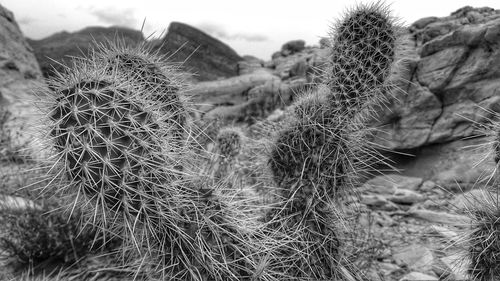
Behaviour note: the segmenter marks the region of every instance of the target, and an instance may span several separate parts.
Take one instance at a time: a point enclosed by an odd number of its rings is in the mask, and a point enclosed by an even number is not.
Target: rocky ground
[[[370,257],[373,263],[370,268],[369,275],[370,280],[466,280],[466,258],[463,251],[464,244],[458,243],[467,232],[467,225],[470,220],[459,208],[478,194],[478,190],[459,194],[440,189],[433,181],[424,181],[420,178],[399,176],[395,174],[377,177],[367,182],[361,189],[359,204],[362,214],[359,219],[359,224],[372,231],[372,238],[376,243],[376,250]]]

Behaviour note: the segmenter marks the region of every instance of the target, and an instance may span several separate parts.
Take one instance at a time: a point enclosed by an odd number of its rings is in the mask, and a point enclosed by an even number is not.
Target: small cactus
[[[234,158],[239,154],[241,149],[243,145],[243,140],[244,136],[242,131],[237,128],[222,128],[218,133],[216,140],[217,149],[219,154],[227,158]]]
[[[242,149],[244,138],[243,132],[239,129],[235,127],[226,127],[219,130],[215,142],[215,150],[214,177],[219,178],[226,177],[232,173],[237,172],[238,168],[234,166],[238,163],[237,159]]]
[[[119,240],[97,235],[97,230],[89,225],[82,227],[77,212],[69,216],[62,213],[58,209],[54,210],[54,204],[44,204],[40,206],[26,206],[18,208],[7,206],[0,206],[0,221],[3,227],[0,237],[0,246],[3,252],[4,258],[16,266],[37,266],[50,263],[54,264],[61,263],[69,266],[90,254],[96,254],[103,251],[112,249],[114,245],[119,245]]]
[[[483,190],[481,192],[471,196],[467,194],[464,209],[466,215],[470,218],[471,224],[469,229],[465,234],[463,238],[459,240],[459,245],[465,248],[464,260],[467,265],[467,270],[470,280],[485,281],[491,281],[496,280],[500,274],[500,207],[498,195],[495,191]]]

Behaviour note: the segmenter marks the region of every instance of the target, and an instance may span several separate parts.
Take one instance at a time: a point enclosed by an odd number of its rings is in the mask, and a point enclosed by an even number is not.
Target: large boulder
[[[477,133],[475,124],[481,123],[492,117],[493,112],[500,112],[500,44],[500,11],[489,8],[477,8],[465,7],[444,18],[424,18],[411,25],[408,32],[409,41],[407,53],[412,54],[409,67],[403,78],[407,83],[401,87],[404,91],[396,92],[389,106],[378,116],[381,129],[378,135],[378,142],[389,148],[397,150],[405,150],[438,143],[445,143],[472,136]]]
[[[222,78],[226,78],[237,75],[237,65],[239,61],[244,60],[234,50],[224,43],[193,27],[183,23],[177,22],[172,22],[165,37],[160,41],[158,46],[162,52],[168,54],[171,61],[181,63],[184,70],[195,74],[195,78],[201,81],[214,80]]]
[[[118,39],[128,45],[134,45],[144,40],[142,32],[128,28],[127,27],[89,27],[72,33],[64,31],[39,40],[28,39],[29,44],[33,47],[35,54],[45,77],[52,76],[54,69],[61,72],[64,68],[61,64],[65,65],[70,61],[70,57],[80,57],[87,54],[89,49],[93,44],[93,42],[102,43],[111,40]]]
[[[0,5],[0,112],[2,116],[1,133],[3,147],[1,149],[0,154],[7,153],[5,150],[20,148],[24,148],[32,135],[36,122],[36,110],[33,104],[33,98],[32,91],[38,87],[43,87],[42,76],[38,64],[30,46],[25,39],[18,25],[15,20],[13,13]]]

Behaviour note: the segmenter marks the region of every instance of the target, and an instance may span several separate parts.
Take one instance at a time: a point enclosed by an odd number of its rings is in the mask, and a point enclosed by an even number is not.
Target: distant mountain
[[[114,26],[116,27],[88,27],[79,31],[70,33],[65,31],[57,33],[43,39],[38,40],[28,39],[28,43],[32,46],[36,57],[43,73],[47,77],[51,75],[54,68],[60,72],[64,67],[53,61],[65,64],[70,61],[69,57],[74,56],[81,56],[87,53],[93,41],[99,42],[103,42],[108,39],[119,38],[128,44],[136,44],[144,40],[142,32],[127,28]]]
[[[183,68],[188,72],[195,74],[193,78],[200,81],[231,77],[237,75],[237,63],[243,59],[231,48],[222,42],[191,26],[177,22],[172,22],[166,35],[162,38],[149,42],[162,53],[169,55],[172,62],[182,62]],[[87,53],[93,41],[100,42],[115,38],[119,38],[128,44],[134,45],[146,39],[140,31],[122,27],[88,27],[76,32],[60,32],[43,39],[37,40],[28,39],[28,43],[33,47],[35,55],[45,77],[51,76],[54,68],[60,72],[64,67],[54,61],[65,64],[69,62],[71,56],[81,56]]]
[[[243,60],[232,48],[219,40],[193,27],[183,23],[177,22],[172,22],[165,37],[159,42],[157,46],[164,53],[171,54],[170,60],[176,62],[183,62],[184,68],[189,72],[194,73],[197,80],[203,81],[235,76],[237,75],[237,63]]]

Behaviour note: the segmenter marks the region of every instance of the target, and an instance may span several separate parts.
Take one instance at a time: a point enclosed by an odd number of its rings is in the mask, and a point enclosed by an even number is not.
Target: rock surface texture
[[[444,143],[472,136],[477,133],[473,123],[480,123],[493,115],[490,111],[500,111],[500,45],[500,11],[489,8],[477,8],[465,7],[444,18],[431,17],[419,20],[409,27],[411,53],[415,54],[408,65],[407,82],[403,88],[407,94],[397,93],[392,105],[383,115],[384,131],[380,137],[382,143],[390,148],[399,150],[415,148],[431,144]]]
[[[16,147],[22,146],[28,141],[31,130],[36,122],[35,111],[32,94],[35,88],[42,86],[42,75],[39,66],[30,46],[27,42],[15,20],[13,13],[0,5],[0,113],[8,115],[0,130],[2,137],[2,141],[6,141],[7,138],[10,143],[9,146]]]

